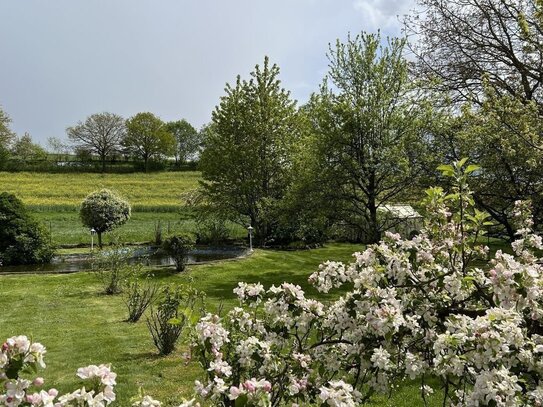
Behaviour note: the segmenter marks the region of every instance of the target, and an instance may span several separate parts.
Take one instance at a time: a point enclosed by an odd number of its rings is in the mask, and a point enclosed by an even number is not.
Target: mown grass
[[[13,193],[17,196],[31,209],[35,211],[57,212],[62,211],[73,211],[77,209],[82,201],[89,193],[102,188],[107,188],[115,190],[129,201],[134,211],[167,212],[176,211],[183,202],[183,193],[196,188],[201,177],[200,172],[170,172],[119,174],[74,173],[66,174],[34,173],[24,172],[18,173],[0,172],[0,192],[8,192]]]
[[[139,387],[170,405],[176,405],[182,397],[191,395],[194,380],[200,377],[200,367],[194,362],[185,365],[181,355],[186,349],[186,339],[172,356],[158,358],[143,320],[133,325],[122,321],[127,317],[121,296],[106,296],[100,293],[100,286],[95,275],[86,272],[70,275],[46,275],[0,276],[0,338],[21,334],[30,335],[47,346],[47,369],[43,372],[48,384],[57,386],[61,391],[66,391],[82,384],[74,375],[78,367],[92,363],[110,362],[118,375],[118,406],[130,406],[129,398],[137,393]],[[207,294],[207,308],[214,311],[221,303],[226,310],[237,304],[232,291],[238,281],[261,282],[267,286],[287,281],[299,284],[313,297],[324,299],[331,298],[319,294],[307,285],[307,277],[326,259],[349,261],[353,252],[361,249],[359,245],[343,244],[331,244],[321,249],[294,252],[257,250],[251,257],[241,260],[189,267],[186,273],[176,275],[165,269],[154,269],[154,279],[162,284],[183,283],[190,284]],[[371,406],[423,406],[416,383],[402,383],[390,398],[378,397]],[[440,405],[439,390],[430,401],[431,407]]]

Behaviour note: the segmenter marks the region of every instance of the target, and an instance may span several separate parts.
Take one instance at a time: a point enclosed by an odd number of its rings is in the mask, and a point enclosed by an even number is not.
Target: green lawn
[[[32,213],[51,233],[53,245],[90,245],[90,237],[89,230],[83,226],[79,218],[79,206],[83,199],[91,192],[101,188],[109,188],[115,190],[129,201],[132,207],[132,218],[123,226],[103,236],[104,244],[115,243],[145,243],[155,241],[155,227],[160,221],[164,237],[169,233],[195,232],[196,226],[193,218],[183,206],[185,201],[184,194],[198,188],[202,173],[195,171],[184,172],[166,172],[122,174],[72,173],[66,174],[33,173],[27,172],[16,173],[0,172],[0,192],[10,192],[19,197]],[[231,238],[244,238],[247,232],[239,226],[231,224],[229,226]]]
[[[105,296],[100,293],[100,287],[95,276],[87,272],[69,275],[46,275],[0,276],[0,338],[6,338],[13,335],[26,334],[43,343],[48,349],[46,360],[48,367],[43,373],[48,384],[56,386],[63,392],[81,384],[74,374],[77,368],[84,365],[110,362],[118,375],[118,406],[130,406],[129,398],[136,393],[141,385],[148,393],[172,405],[182,397],[190,395],[194,380],[199,377],[200,369],[194,362],[186,366],[180,356],[187,346],[183,343],[175,353],[168,357],[158,357],[152,344],[144,320],[132,325],[123,321],[126,317],[122,296]],[[227,309],[237,305],[232,290],[238,281],[261,282],[267,286],[287,281],[299,284],[306,289],[310,296],[317,296],[316,291],[308,287],[307,278],[322,261],[329,259],[349,261],[351,253],[361,249],[359,245],[343,244],[330,244],[323,248],[309,251],[268,251],[258,250],[248,259],[188,267],[188,272],[177,276],[164,269],[155,269],[155,279],[163,283],[190,283],[207,294],[209,310],[214,310],[221,302]],[[381,398],[374,401],[373,406],[422,406],[417,384],[402,384],[391,399]],[[440,406],[437,394],[430,405]]]

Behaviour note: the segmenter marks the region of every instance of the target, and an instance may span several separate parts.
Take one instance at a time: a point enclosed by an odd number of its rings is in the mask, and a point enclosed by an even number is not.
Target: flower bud
[[[33,382],[34,386],[40,387],[41,386],[44,384],[44,379],[41,377],[37,377]]]

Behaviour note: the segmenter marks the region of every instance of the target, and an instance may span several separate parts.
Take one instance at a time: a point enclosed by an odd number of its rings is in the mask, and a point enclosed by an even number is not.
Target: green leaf
[[[182,323],[181,319],[177,318],[170,318],[172,319],[168,320],[168,324],[175,325],[176,325],[176,326],[181,324]]]
[[[241,407],[246,406],[248,402],[248,398],[246,394],[242,394],[244,395],[240,395],[235,401],[235,407]]]
[[[464,171],[465,174],[469,174],[481,168],[481,167],[477,165],[472,164],[468,166]]]
[[[468,160],[468,159],[469,158],[465,157],[463,158],[459,161],[456,163],[456,167],[459,168],[463,167],[464,165]]]

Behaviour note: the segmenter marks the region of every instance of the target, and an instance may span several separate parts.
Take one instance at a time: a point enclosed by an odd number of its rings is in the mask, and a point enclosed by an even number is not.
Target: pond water
[[[0,274],[29,273],[71,273],[90,270],[92,266],[91,256],[87,255],[69,255],[54,258],[52,263],[43,265],[7,266],[0,269]],[[187,261],[188,264],[200,264],[212,261],[231,259],[237,258],[247,254],[247,249],[239,247],[225,247],[223,248],[198,248],[191,251],[188,256]],[[134,251],[134,255],[129,261],[129,263],[135,263],[139,262],[149,266],[170,266],[174,265],[172,258],[165,254],[148,247],[149,248],[139,248]]]

